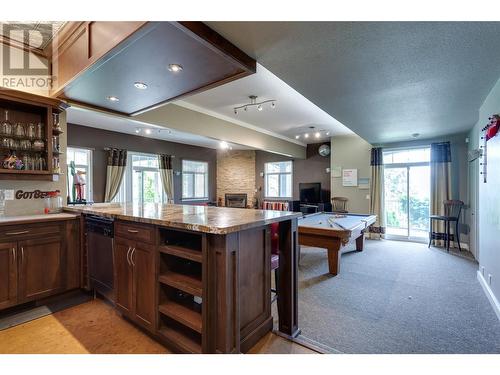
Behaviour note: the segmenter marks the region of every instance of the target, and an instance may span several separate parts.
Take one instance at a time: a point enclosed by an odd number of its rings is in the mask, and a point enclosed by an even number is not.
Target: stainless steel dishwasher
[[[86,219],[87,245],[87,252],[89,285],[91,290],[98,293],[110,301],[114,303],[115,297],[114,298],[113,247],[114,228],[112,219],[88,215]]]

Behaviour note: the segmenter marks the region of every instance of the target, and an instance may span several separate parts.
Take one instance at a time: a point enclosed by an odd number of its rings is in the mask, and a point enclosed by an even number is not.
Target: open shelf
[[[201,313],[187,307],[179,303],[172,301],[167,301],[158,306],[159,312],[165,315],[190,328],[201,334],[202,330],[202,317]]]
[[[159,246],[159,251],[162,253],[171,255],[175,256],[200,263],[202,262],[202,255],[201,251],[188,248],[182,246],[168,245]]]
[[[202,281],[194,276],[188,275],[183,274],[170,271],[169,273],[160,275],[159,278],[159,282],[195,296],[202,297],[203,288],[202,285]]]
[[[159,331],[160,336],[164,337],[166,339],[174,346],[179,347],[182,351],[195,354],[199,354],[202,352],[201,341],[188,334],[186,334],[179,330],[166,326],[162,326]]]

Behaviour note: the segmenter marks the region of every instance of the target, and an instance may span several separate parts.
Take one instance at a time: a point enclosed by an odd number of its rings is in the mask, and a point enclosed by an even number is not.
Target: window
[[[430,147],[424,147],[408,149],[383,150],[383,164],[394,164],[411,163],[430,162]]]
[[[68,169],[67,173],[68,179],[68,196],[71,202],[76,201],[76,190],[73,186],[74,182],[72,176],[72,171],[69,164],[74,161],[75,167],[75,172],[82,171],[85,180],[85,184],[83,188],[83,198],[89,202],[93,200],[92,183],[92,151],[88,149],[83,148],[67,147],[67,161]]]
[[[128,152],[127,165],[122,184],[118,193],[112,202],[123,202],[127,201],[140,204],[149,203],[165,203],[166,199],[160,177],[159,170],[158,159],[157,155],[152,154],[136,153]]]
[[[284,161],[282,162],[270,162],[265,164],[265,198],[292,198],[292,161]]]
[[[204,200],[208,199],[208,163],[206,162],[187,160],[182,160],[182,200]]]

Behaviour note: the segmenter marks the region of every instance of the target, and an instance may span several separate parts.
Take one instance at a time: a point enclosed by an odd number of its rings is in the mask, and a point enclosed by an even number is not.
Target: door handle
[[[134,264],[133,257],[135,253],[136,249],[135,246],[132,250],[130,257],[131,261],[133,266],[135,267],[135,262]]]
[[[130,267],[131,263],[130,260],[129,255],[131,251],[131,247],[129,245],[127,253],[127,262],[129,265]]]
[[[10,236],[25,234],[29,233],[29,230],[24,230],[26,231],[10,232],[5,233],[5,235]]]
[[[12,254],[14,263],[16,263],[16,250],[14,247],[10,250],[12,250]]]
[[[24,264],[24,249],[21,245],[20,251],[21,249],[21,264]]]
[[[140,231],[136,230],[128,229],[128,232],[134,234],[136,234]]]

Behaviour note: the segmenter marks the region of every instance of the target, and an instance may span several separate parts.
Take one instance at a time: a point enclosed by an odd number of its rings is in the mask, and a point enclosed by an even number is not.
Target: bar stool
[[[461,211],[464,205],[464,202],[459,200],[446,200],[443,202],[444,206],[444,215],[430,215],[429,241],[428,248],[430,247],[432,240],[436,239],[439,240],[444,239],[446,242],[446,248],[449,253],[450,241],[451,237],[456,238],[459,250],[461,252],[460,239],[459,226],[459,222]],[[439,232],[433,232],[432,227],[433,220],[443,221],[445,226],[445,233]],[[451,235],[450,230],[450,223],[455,222],[455,227],[453,236]]]
[[[277,291],[278,287],[279,277],[279,223],[272,223],[271,226],[271,272],[275,271],[274,272],[275,284],[275,289],[271,288],[271,292],[275,293],[275,295],[272,299],[273,303],[278,297]]]

